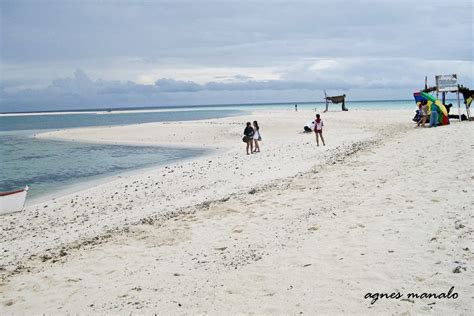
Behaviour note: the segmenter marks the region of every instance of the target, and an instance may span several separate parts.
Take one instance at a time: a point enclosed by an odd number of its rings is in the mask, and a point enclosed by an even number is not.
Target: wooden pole
[[[462,121],[461,118],[461,112],[460,103],[459,92],[459,88],[457,91],[458,110],[459,118],[460,123]]]
[[[326,108],[324,112],[327,112],[328,110],[328,101],[327,97],[326,90],[324,90],[325,98]]]

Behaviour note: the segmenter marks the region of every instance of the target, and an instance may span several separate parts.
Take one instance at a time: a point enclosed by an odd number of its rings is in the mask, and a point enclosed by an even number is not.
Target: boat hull
[[[9,192],[4,192],[0,193],[0,215],[17,212],[21,211],[23,209],[26,199],[28,187],[24,187],[26,188],[20,190]]]

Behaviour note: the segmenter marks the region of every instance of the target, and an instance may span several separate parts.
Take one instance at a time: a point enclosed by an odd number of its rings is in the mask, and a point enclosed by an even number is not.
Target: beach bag
[[[248,136],[243,136],[242,141],[245,143],[247,143],[248,138],[246,137]]]

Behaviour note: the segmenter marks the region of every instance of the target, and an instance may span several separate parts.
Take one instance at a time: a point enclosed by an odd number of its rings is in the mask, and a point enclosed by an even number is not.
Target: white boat
[[[0,192],[0,215],[21,211],[23,209],[26,199],[28,188],[26,185],[23,189],[7,192]]]

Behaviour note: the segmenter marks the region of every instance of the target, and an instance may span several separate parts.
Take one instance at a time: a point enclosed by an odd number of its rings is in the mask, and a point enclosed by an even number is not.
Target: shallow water
[[[178,121],[199,120],[214,118],[218,118],[237,115],[243,112],[231,109],[223,109],[221,110],[200,110],[178,111],[146,112],[134,112],[116,113],[110,112],[88,113],[81,113],[54,115],[56,114],[34,115],[8,116],[0,116],[0,131],[33,130],[56,129],[95,126],[123,125],[153,122]]]
[[[33,198],[59,190],[78,181],[84,181],[93,180],[105,175],[109,176],[130,170],[148,167],[154,165],[166,164],[178,160],[188,158],[203,154],[205,150],[193,149],[175,149],[162,147],[110,145],[55,141],[36,139],[20,134],[15,135],[4,135],[0,136],[1,147],[0,152],[2,164],[0,171],[0,191],[7,191],[22,187],[28,183],[30,187],[29,197]]]
[[[53,129],[89,126],[120,125],[149,122],[193,120],[215,118],[236,115],[244,112],[233,110],[208,110],[204,111],[194,110],[150,113],[98,114],[79,114],[45,115],[0,117],[0,191],[9,191],[29,185],[29,199],[33,199],[59,191],[78,183],[95,180],[128,171],[167,164],[173,162],[198,156],[205,153],[205,149],[184,149],[148,146],[114,145],[85,143],[39,139],[30,137],[35,133]]]

